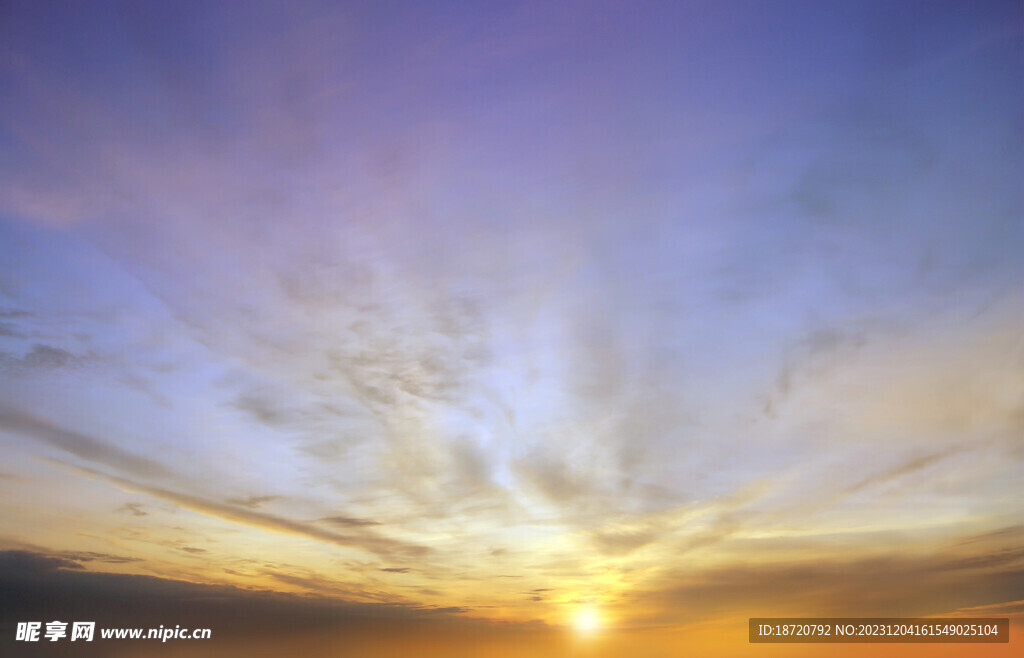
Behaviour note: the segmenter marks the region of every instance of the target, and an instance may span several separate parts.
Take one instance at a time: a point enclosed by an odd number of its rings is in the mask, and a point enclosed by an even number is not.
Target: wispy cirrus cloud
[[[318,525],[258,511],[250,507],[222,503],[191,494],[138,483],[128,479],[106,474],[88,468],[78,467],[85,473],[102,478],[118,486],[129,490],[148,494],[165,501],[190,510],[214,516],[225,520],[271,531],[305,536],[342,546],[362,549],[382,556],[411,558],[428,555],[432,550],[428,547],[389,538],[366,528],[361,528],[346,534],[330,531]]]
[[[57,448],[93,463],[112,467],[136,477],[149,478],[163,478],[171,475],[171,470],[159,462],[136,455],[94,437],[58,426],[45,419],[12,407],[0,406],[0,427],[7,431],[30,437],[43,443]]]

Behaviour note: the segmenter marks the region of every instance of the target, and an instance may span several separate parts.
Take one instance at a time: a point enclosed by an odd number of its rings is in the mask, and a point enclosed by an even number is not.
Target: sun
[[[584,635],[590,635],[595,633],[601,629],[601,620],[600,615],[596,607],[589,605],[579,608],[576,612],[574,618],[574,627],[577,633]]]

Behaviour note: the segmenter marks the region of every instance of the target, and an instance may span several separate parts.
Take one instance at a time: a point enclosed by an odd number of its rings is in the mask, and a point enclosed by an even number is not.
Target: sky
[[[261,631],[325,656],[352,649],[368,655],[625,655],[641,645],[651,657],[698,649],[709,655],[809,655],[807,646],[748,646],[747,617],[1009,615],[1018,638],[1024,616],[1024,55],[1020,2],[692,2],[92,2],[4,2],[0,7],[0,568],[5,643],[24,615],[96,610],[112,619],[207,619],[227,652]],[[125,646],[123,656],[189,655],[190,648]],[[896,645],[891,655],[916,655],[914,645]]]

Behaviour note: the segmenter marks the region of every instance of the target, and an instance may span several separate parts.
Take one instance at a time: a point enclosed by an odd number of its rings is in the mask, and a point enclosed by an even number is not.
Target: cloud
[[[343,516],[334,516],[330,517],[325,517],[317,520],[320,522],[328,523],[334,525],[344,527],[354,527],[380,525],[380,523],[372,520]]]
[[[410,647],[422,647],[433,655],[486,655],[497,646],[514,646],[531,655],[543,655],[551,640],[551,630],[539,622],[494,622],[468,617],[466,606],[431,607],[392,602],[357,602],[320,590],[307,594],[290,594],[160,578],[56,568],[45,553],[29,554],[40,568],[24,570],[25,556],[13,559],[7,552],[0,552],[0,628],[11,629],[0,638],[0,653],[11,656],[24,654],[25,645],[14,640],[14,629],[19,620],[93,620],[99,628],[130,627],[211,628],[212,639],[195,646],[180,642],[174,646],[128,643],[116,650],[132,655],[204,652],[219,656],[268,658],[297,651],[314,655],[343,653],[364,656],[408,654]],[[43,656],[102,658],[110,655],[111,645],[100,642],[70,644],[39,642],[31,652]]]
[[[1024,584],[1020,569],[1011,569],[993,574],[938,574],[915,566],[911,559],[879,559],[859,562],[777,565],[761,567],[737,566],[704,574],[668,591],[650,594],[646,600],[661,606],[678,621],[686,623],[729,615],[814,616],[922,616],[948,613],[965,606],[980,605],[1013,597]]]
[[[320,575],[311,573],[306,575],[278,572],[266,572],[266,574],[278,581],[323,596],[362,602],[402,603],[401,597],[380,592],[361,590],[344,586]]]
[[[250,496],[243,498],[233,497],[226,500],[227,503],[251,509],[256,509],[260,507],[265,503],[283,498],[281,496],[273,495],[263,495],[261,496]]]
[[[979,606],[975,606],[959,609],[954,613],[970,616],[1024,616],[1024,600],[1016,600]]]
[[[608,555],[625,555],[657,539],[658,535],[651,531],[629,530],[617,531],[616,530],[594,532],[592,536],[594,542],[600,551]]]
[[[804,386],[812,385],[815,380],[835,370],[845,360],[852,359],[868,340],[870,322],[862,321],[862,326],[851,326],[841,329],[826,325],[812,327],[797,341],[783,352],[783,362],[776,377],[774,389],[766,395],[763,408],[765,415],[774,418],[778,416],[779,407],[784,405],[794,390]]]
[[[34,344],[29,352],[20,357],[0,353],[0,370],[6,370],[16,372],[20,370],[51,370],[76,368],[96,360],[93,355],[82,357],[60,348],[41,344]],[[6,335],[15,336],[14,332]],[[0,325],[0,331],[4,327]]]
[[[81,564],[74,560],[63,557],[52,556],[24,550],[0,551],[0,572],[7,573],[27,574],[46,573],[59,569],[82,569]]]
[[[876,488],[909,475],[924,470],[937,463],[954,456],[970,450],[976,450],[984,446],[955,446],[950,448],[910,458],[873,474],[853,484],[846,489],[844,495],[850,495],[868,488]]]
[[[355,532],[347,534],[336,533],[313,524],[297,521],[248,508],[214,501],[190,494],[137,483],[133,481],[80,467],[83,472],[99,477],[126,489],[151,495],[184,508],[230,521],[270,531],[305,536],[342,546],[362,549],[384,557],[397,558],[423,557],[432,551],[428,547],[385,537],[365,528],[360,528]]]
[[[0,599],[0,624],[10,628],[17,621],[36,619],[95,620],[100,627],[155,627],[160,624],[212,628],[215,639],[236,642],[255,635],[268,637],[340,629],[349,633],[360,628],[390,629],[395,632],[438,625],[450,630],[455,623],[466,630],[492,628],[488,622],[449,616],[468,611],[462,607],[431,608],[395,603],[363,603],[325,596],[304,596],[274,592],[245,590],[223,585],[200,584],[145,576],[86,571],[77,563],[65,558],[29,551],[0,551],[0,588],[6,595]],[[304,579],[280,573],[281,580],[308,584]],[[3,642],[13,642],[13,636],[3,638]]]
[[[116,511],[129,513],[135,516],[144,516],[148,514],[148,513],[142,510],[142,505],[138,503],[125,503]]]
[[[288,425],[291,420],[291,415],[280,407],[279,403],[266,392],[253,390],[239,394],[234,403],[235,407],[245,412],[258,422],[276,429]]]
[[[560,504],[571,504],[578,501],[592,502],[592,498],[589,494],[594,494],[598,484],[591,480],[587,473],[571,462],[547,451],[537,451],[518,464],[518,471],[526,482],[535,487],[551,501]]]
[[[70,560],[76,563],[83,563],[95,562],[111,564],[124,564],[142,561],[142,558],[133,557],[109,554],[90,551],[62,551],[56,554],[56,555],[64,559]]]
[[[175,549],[192,554],[198,554],[209,553],[206,549],[199,548],[197,547],[183,546]]]
[[[242,504],[221,503],[193,495],[148,485],[82,467],[83,471],[103,478],[124,488],[149,494],[180,506],[221,518],[269,530],[303,535],[345,546],[354,546],[385,556],[423,556],[431,551],[428,547],[387,538],[359,525],[351,526],[356,532],[344,534],[327,530],[314,524],[297,521],[254,510],[266,498],[254,497],[238,500]],[[36,416],[8,407],[0,406],[0,428],[27,435],[95,463],[113,467],[137,477],[149,478],[173,476],[173,472],[161,464],[128,453],[82,433],[64,429]]]
[[[679,621],[689,622],[732,614],[738,616],[920,616],[948,614],[969,607],[996,605],[1012,600],[1024,585],[1024,551],[1019,544],[1007,544],[1002,541],[983,538],[984,543],[967,552],[955,542],[919,555],[907,555],[895,552],[862,558],[819,557],[809,561],[737,562],[674,578],[678,584],[643,594],[627,594],[625,598],[652,602]]]
[[[0,322],[0,337],[22,338],[24,335],[13,324],[9,323]]]
[[[136,477],[150,478],[167,477],[172,474],[170,469],[159,463],[130,453],[86,434],[60,427],[47,420],[5,405],[0,404],[0,429],[30,437],[91,462],[112,467]]]

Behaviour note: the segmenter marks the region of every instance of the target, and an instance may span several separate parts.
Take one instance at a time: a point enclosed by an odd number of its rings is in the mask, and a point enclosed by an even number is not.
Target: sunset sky
[[[472,655],[644,655],[813,655],[813,646],[748,646],[747,617],[1009,615],[1019,636],[1024,610],[1024,34],[1021,2],[720,2],[3,2],[0,18],[0,583],[8,594],[0,623],[7,644],[15,622],[75,610],[148,611],[162,625],[200,611],[220,641],[263,630],[292,643],[301,617],[315,656],[399,646],[412,658],[455,645]],[[123,645],[124,656],[187,655],[184,648]],[[879,655],[879,647],[851,646],[833,655]],[[895,645],[889,655],[909,656],[928,647]],[[385,628],[367,640],[364,619]]]

